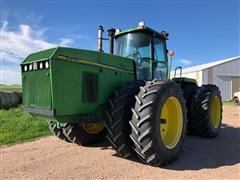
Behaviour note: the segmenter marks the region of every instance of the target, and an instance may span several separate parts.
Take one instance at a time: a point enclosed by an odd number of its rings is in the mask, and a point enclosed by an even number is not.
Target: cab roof
[[[168,33],[167,33],[164,31],[163,30],[160,34],[158,31],[156,31],[153,29],[146,26],[142,26],[144,27],[130,28],[115,34],[115,38],[117,38],[123,35],[128,33],[141,32],[149,33],[150,34],[156,36],[165,40],[168,40]]]

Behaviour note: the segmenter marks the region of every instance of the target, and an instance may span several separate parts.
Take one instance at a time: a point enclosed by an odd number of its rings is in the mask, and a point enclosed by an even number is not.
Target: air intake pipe
[[[103,51],[102,47],[103,33],[104,31],[103,26],[99,25],[98,32],[98,51],[104,52]]]
[[[114,53],[114,37],[116,30],[113,28],[112,28],[108,30],[109,42],[109,53],[112,54]]]

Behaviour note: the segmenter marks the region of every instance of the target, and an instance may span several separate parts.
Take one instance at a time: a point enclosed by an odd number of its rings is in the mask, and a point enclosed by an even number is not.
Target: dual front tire
[[[135,87],[139,87],[138,91],[136,90],[129,94],[120,89],[110,100],[110,104],[107,112],[109,119],[107,122],[108,138],[113,147],[120,156],[127,157],[136,155],[142,160],[150,165],[157,166],[169,163],[176,159],[182,147],[187,130],[193,134],[201,137],[210,138],[216,137],[219,133],[222,120],[222,106],[220,92],[217,86],[213,85],[205,85],[198,87],[194,83],[186,86],[181,89],[174,81],[168,80],[155,80],[153,81],[144,82],[144,84]]]
[[[70,124],[66,124],[64,128],[63,126],[63,133],[67,138],[70,142],[80,145],[89,145],[93,143],[98,142],[104,139],[106,135],[107,131],[105,128],[105,124],[104,122],[101,122],[97,123],[92,123],[83,125],[81,124],[74,123]]]
[[[129,97],[126,97],[122,104],[126,109],[122,109],[122,113],[118,112],[119,116],[116,119],[114,115],[116,113],[113,108],[109,108],[107,113],[111,115],[107,124],[109,130],[108,136],[112,145],[117,152],[125,157],[137,155],[140,159],[149,164],[156,166],[168,163],[175,159],[181,148],[185,136],[187,119],[186,118],[185,106],[182,92],[178,85],[174,82],[169,80],[160,81],[156,80],[152,81],[144,82],[141,86],[137,85],[138,89],[133,95],[129,94]],[[119,101],[113,99],[119,99],[113,97],[110,103],[110,107],[121,107],[121,105],[116,103]],[[123,154],[122,148],[123,144],[127,145]],[[122,126],[116,126],[116,122]],[[123,104],[125,103],[130,103],[129,105]],[[120,130],[119,127],[123,127]],[[121,136],[118,136],[120,132]]]
[[[169,163],[173,161],[177,156],[180,151],[185,137],[187,120],[186,115],[186,110],[183,95],[181,90],[178,85],[174,82],[169,80],[163,80],[161,81],[157,81],[147,82],[145,86],[141,87],[141,91],[135,96],[136,102],[132,109],[133,115],[130,121],[131,131],[130,137],[134,143],[133,148],[140,158],[149,164],[156,166]]]
[[[58,138],[67,142],[70,142],[67,137],[63,134],[63,129],[58,127],[57,126],[57,122],[52,120],[49,120],[48,123],[48,127],[49,129],[52,133],[54,135]]]
[[[105,128],[105,124],[104,122],[85,124],[85,125],[74,123],[68,124],[66,123],[64,127],[57,127],[57,122],[55,121],[48,121],[49,126],[49,130],[57,137],[62,140],[69,142],[75,143],[79,145],[89,145],[96,142],[100,141],[105,138],[107,131]]]

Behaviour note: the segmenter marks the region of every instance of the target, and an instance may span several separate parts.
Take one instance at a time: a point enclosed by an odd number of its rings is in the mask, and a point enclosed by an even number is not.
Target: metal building
[[[217,85],[220,89],[222,97],[222,100],[232,100],[233,96],[233,94],[240,91],[240,56],[236,56],[238,57],[235,57],[214,62],[197,66],[192,67],[184,69],[183,70],[182,76],[185,77],[193,78],[197,80],[199,87],[203,84],[213,84]]]

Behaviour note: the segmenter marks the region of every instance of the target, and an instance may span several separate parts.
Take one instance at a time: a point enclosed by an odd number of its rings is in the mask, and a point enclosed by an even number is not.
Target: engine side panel
[[[52,55],[48,58],[50,69],[34,70],[22,73],[23,81],[23,86],[24,100],[23,104],[25,109],[30,112],[35,116],[46,117],[50,119],[55,119],[61,122],[68,122],[77,121],[83,117],[95,115],[100,118],[104,118],[105,112],[105,105],[114,90],[120,87],[124,83],[134,80],[134,64],[131,59],[121,57],[99,52],[78,49],[66,48],[57,48]],[[27,64],[28,65],[38,60],[33,58],[32,60],[24,61],[23,65]]]

